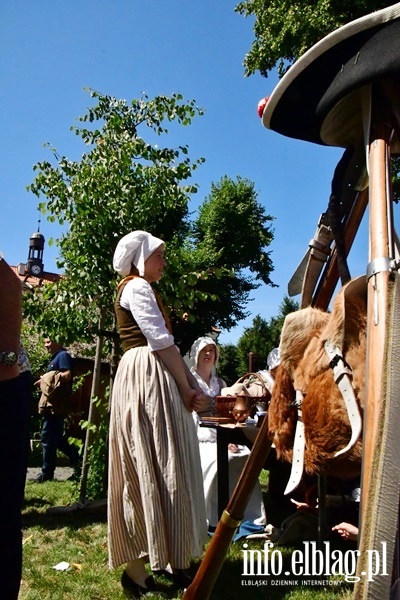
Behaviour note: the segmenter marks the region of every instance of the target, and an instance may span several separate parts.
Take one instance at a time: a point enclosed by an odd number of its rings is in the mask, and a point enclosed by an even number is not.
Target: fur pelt
[[[276,375],[269,411],[269,432],[279,458],[291,461],[297,416],[297,409],[293,404],[296,389],[304,394],[302,413],[305,430],[305,446],[304,469],[309,474],[327,473],[342,476],[355,476],[360,472],[362,442],[360,438],[347,453],[335,458],[335,453],[346,446],[351,436],[351,428],[343,398],[333,376],[333,371],[329,364],[330,360],[324,348],[327,338],[342,350],[342,355],[352,370],[352,382],[361,414],[364,404],[365,367],[366,357],[366,324],[367,320],[366,299],[364,291],[352,295],[346,292],[346,285],[336,297],[331,314],[314,308],[306,308],[286,316],[281,338],[280,351],[281,362]]]

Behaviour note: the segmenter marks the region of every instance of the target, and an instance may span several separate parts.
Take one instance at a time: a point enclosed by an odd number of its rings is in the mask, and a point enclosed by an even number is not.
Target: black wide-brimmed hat
[[[363,129],[362,112],[369,97],[370,84],[379,81],[392,82],[395,86],[400,83],[400,2],[360,18],[336,30],[321,40],[303,55],[288,71],[275,88],[267,103],[262,115],[263,123],[266,127],[284,135],[294,138],[326,145],[345,147],[359,142]],[[394,96],[400,105],[400,85],[399,94]]]

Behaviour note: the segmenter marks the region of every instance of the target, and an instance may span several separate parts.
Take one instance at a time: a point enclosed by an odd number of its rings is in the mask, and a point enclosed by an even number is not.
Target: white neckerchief
[[[193,366],[190,371],[196,379],[202,391],[207,395],[214,397],[220,394],[220,385],[217,377],[214,375],[211,376],[209,384],[206,383],[197,372]]]

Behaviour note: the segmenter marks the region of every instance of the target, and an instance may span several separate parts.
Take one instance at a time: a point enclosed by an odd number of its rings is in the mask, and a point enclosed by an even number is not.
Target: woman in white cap
[[[191,411],[204,409],[205,398],[195,379],[190,373],[175,345],[164,309],[150,284],[161,279],[165,265],[163,241],[144,231],[133,231],[120,240],[115,251],[113,263],[115,270],[125,278],[119,284],[115,305],[118,327],[124,353],[118,368],[113,389],[110,428],[108,515],[109,564],[112,569],[127,563],[120,582],[132,598],[150,594],[155,588],[154,578],[146,572],[145,562],[149,562],[152,570],[167,576],[179,587],[187,587],[192,580],[186,570],[190,565],[192,557],[200,557],[206,538],[206,523],[201,468],[195,428]]]
[[[209,529],[213,530],[217,526],[218,520],[217,467],[217,445],[216,430],[211,428],[198,426],[197,430],[198,434],[206,507],[206,511]],[[191,370],[200,387],[209,399],[210,407],[212,409],[216,396],[220,394],[221,387],[226,387],[226,383],[212,372],[218,358],[218,348],[214,340],[209,337],[200,337],[194,343],[190,351],[190,356],[194,363]],[[248,533],[255,532],[258,526],[261,531],[266,523],[266,517],[261,488],[257,483],[247,506],[243,521],[252,523],[255,527],[248,525],[249,529]],[[232,493],[250,452],[247,446],[228,444],[230,494]],[[193,413],[195,421],[198,425],[200,421],[198,413]]]

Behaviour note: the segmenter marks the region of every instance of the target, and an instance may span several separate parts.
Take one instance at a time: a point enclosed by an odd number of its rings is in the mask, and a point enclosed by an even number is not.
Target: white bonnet
[[[127,276],[130,272],[132,264],[137,267],[140,275],[144,276],[144,262],[160,245],[164,244],[163,240],[155,237],[149,233],[141,230],[136,230],[124,236],[118,243],[114,253],[113,262],[113,267],[120,275]]]
[[[197,368],[197,364],[200,351],[206,347],[206,346],[211,345],[215,346],[216,352],[216,357],[215,362],[217,362],[219,357],[219,351],[217,346],[215,342],[212,338],[204,336],[206,337],[201,337],[196,340],[193,344],[190,350],[190,357],[193,361],[194,364]]]
[[[269,370],[270,370],[276,367],[280,364],[280,357],[279,348],[275,348],[269,352],[267,359],[267,365]]]

